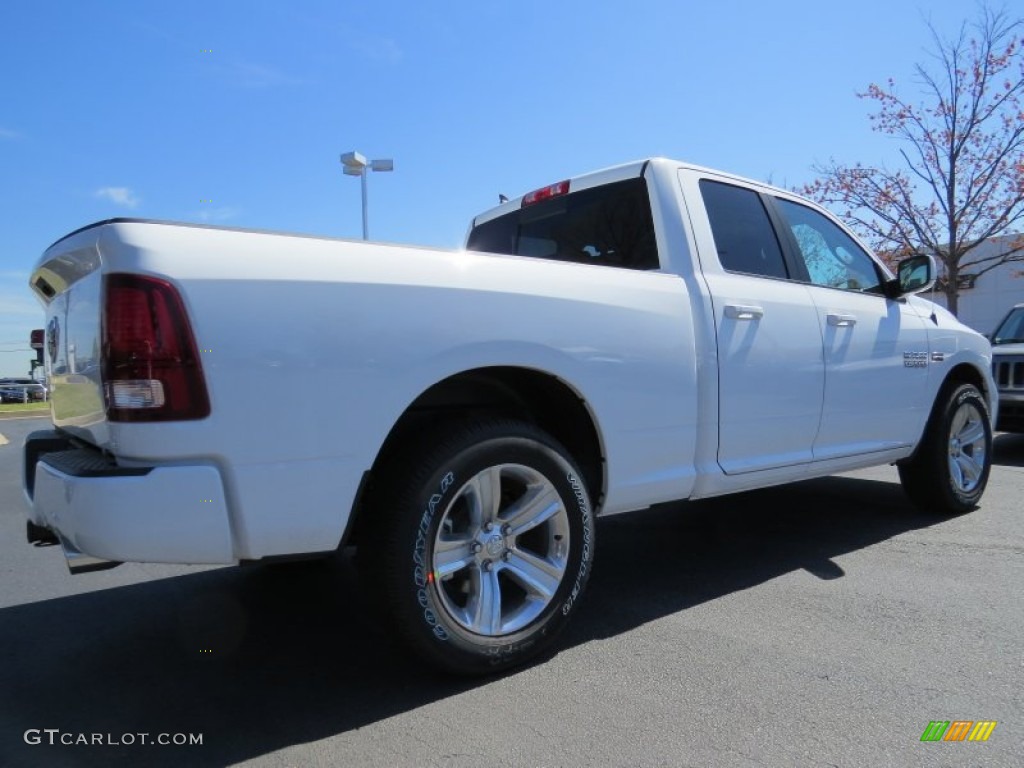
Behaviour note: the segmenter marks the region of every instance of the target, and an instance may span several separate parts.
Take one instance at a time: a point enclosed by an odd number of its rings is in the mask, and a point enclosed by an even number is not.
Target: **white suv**
[[[1024,303],[1014,305],[990,337],[993,348],[993,375],[998,388],[999,402],[997,430],[1013,432],[1024,432]]]

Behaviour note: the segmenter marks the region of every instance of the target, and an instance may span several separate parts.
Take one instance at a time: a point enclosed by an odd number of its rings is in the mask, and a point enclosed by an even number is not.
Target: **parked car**
[[[1013,432],[1024,432],[1024,303],[1013,306],[990,337],[993,348],[993,375],[998,389],[999,403],[997,430]]]
[[[9,403],[36,402],[46,400],[47,390],[45,386],[32,380],[16,380],[0,381],[0,402]]]

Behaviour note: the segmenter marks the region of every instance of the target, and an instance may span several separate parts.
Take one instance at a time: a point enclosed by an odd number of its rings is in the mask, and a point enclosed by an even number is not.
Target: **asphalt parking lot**
[[[875,469],[703,503],[663,508],[600,520],[595,571],[583,604],[553,657],[497,679],[452,680],[420,667],[373,624],[349,559],[279,568],[206,568],[136,565],[71,577],[58,549],[27,546],[19,479],[21,439],[46,420],[0,420],[0,533],[0,765],[323,766],[1002,766],[1024,766],[1024,436],[999,435],[989,487],[981,508],[968,516],[937,521],[908,504],[891,468]],[[921,742],[926,726],[934,721],[996,721],[987,742]],[[110,742],[139,734],[201,734],[202,745],[60,744],[60,735],[102,734]],[[59,731],[56,744],[47,743],[47,729]]]

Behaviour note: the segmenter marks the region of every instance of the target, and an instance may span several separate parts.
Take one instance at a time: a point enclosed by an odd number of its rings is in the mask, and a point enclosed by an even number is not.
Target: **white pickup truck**
[[[46,251],[29,279],[47,314],[46,365],[52,392],[52,429],[32,434],[26,442],[24,486],[29,505],[28,540],[61,544],[73,572],[128,561],[224,564],[326,555],[353,544],[366,582],[399,636],[420,656],[449,670],[471,674],[509,667],[544,651],[574,611],[587,580],[595,550],[594,515],[621,513],[668,501],[710,497],[875,465],[896,463],[905,489],[921,508],[942,516],[973,510],[986,487],[997,402],[988,341],[915,293],[929,288],[936,270],[930,256],[911,257],[893,275],[826,211],[786,191],[662,157],[607,169],[544,187],[475,218],[465,251],[450,251],[118,218],[67,234]]]

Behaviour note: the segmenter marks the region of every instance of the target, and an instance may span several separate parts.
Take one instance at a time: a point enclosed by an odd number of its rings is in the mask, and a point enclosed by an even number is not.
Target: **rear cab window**
[[[700,182],[700,189],[721,265],[727,271],[766,277],[786,278],[790,276],[774,229],[759,195],[752,190],[703,178]]]
[[[530,204],[475,226],[470,233],[467,244],[469,250],[641,270],[657,270],[660,266],[649,195],[645,180],[638,177],[610,183],[546,199]]]

